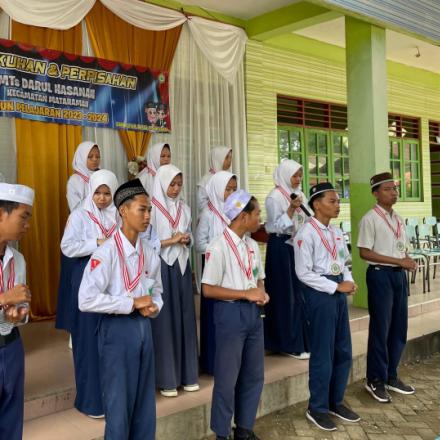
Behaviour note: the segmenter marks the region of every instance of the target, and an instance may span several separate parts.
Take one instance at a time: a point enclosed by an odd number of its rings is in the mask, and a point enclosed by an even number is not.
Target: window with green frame
[[[419,132],[419,119],[392,114],[389,114],[389,121],[390,164],[394,179],[399,183],[401,201],[418,201],[422,200],[421,161]]]

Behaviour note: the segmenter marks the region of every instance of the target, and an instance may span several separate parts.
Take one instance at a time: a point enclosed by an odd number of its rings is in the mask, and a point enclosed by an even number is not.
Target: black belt
[[[377,265],[370,265],[370,267],[376,270],[381,270],[393,272],[399,272],[403,270],[403,268],[399,266],[395,266]]]
[[[15,327],[14,327],[9,335],[0,335],[0,348],[5,346],[17,339],[20,337],[19,332],[17,328]]]

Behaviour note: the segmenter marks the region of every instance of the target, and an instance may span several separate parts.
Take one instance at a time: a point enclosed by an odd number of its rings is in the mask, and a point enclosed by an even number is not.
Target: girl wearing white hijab
[[[65,304],[69,318],[69,330],[72,336],[74,364],[77,393],[75,401],[75,406],[79,411],[92,417],[100,417],[104,413],[101,397],[100,379],[98,371],[98,357],[96,328],[98,324],[99,314],[80,312],[78,308],[78,292],[84,270],[92,253],[115,233],[118,227],[119,217],[113,202],[113,195],[118,186],[117,177],[109,170],[100,170],[93,173],[90,178],[90,192],[80,206],[70,214],[61,243],[61,249],[64,255],[74,260],[71,266],[70,286],[63,285],[63,280],[60,280],[59,299],[59,310],[61,304]],[[59,318],[57,313],[57,328],[65,328],[59,324]]]
[[[265,202],[267,217],[265,227],[269,237],[266,254],[266,263],[265,268],[266,274],[265,287],[272,301],[266,306],[265,333],[265,348],[270,351],[282,353],[301,359],[309,359],[306,325],[304,313],[304,305],[299,283],[294,268],[294,249],[290,242],[298,230],[308,217],[300,207],[302,205],[310,212],[305,195],[301,189],[301,182],[303,175],[303,170],[301,165],[295,161],[286,159],[281,162],[274,171],[274,179],[275,187],[268,195]],[[291,198],[292,194],[296,194],[296,198]]]
[[[163,299],[164,305],[158,317],[151,322],[155,349],[156,375],[156,383],[162,395],[169,397],[177,397],[177,388],[183,385],[184,391],[195,391],[199,390],[198,379],[197,339],[196,321],[192,283],[192,273],[189,258],[190,253],[189,248],[192,240],[190,228],[191,224],[190,208],[181,200],[180,195],[183,183],[182,172],[175,166],[170,164],[162,166],[157,170],[152,197],[152,205],[151,222],[161,241],[161,270],[163,289]]]
[[[210,168],[208,173],[204,175],[197,185],[197,206],[200,213],[206,206],[208,202],[208,197],[206,193],[206,186],[211,177],[217,172],[222,170],[227,171],[231,171],[232,159],[232,150],[230,147],[222,146],[211,148],[209,158],[209,164]]]
[[[67,183],[67,199],[70,212],[72,212],[85,198],[89,192],[89,180],[93,172],[99,169],[100,161],[100,151],[98,146],[96,143],[89,141],[85,141],[79,144],[75,152],[72,164],[74,172],[70,177]]]
[[[206,190],[208,197],[207,207],[202,212],[198,221],[195,237],[195,245],[196,251],[202,254],[202,265],[204,268],[204,254],[209,243],[215,238],[223,233],[224,228],[231,223],[224,213],[224,204],[229,195],[236,191],[238,186],[238,180],[237,176],[227,171],[219,171],[213,175],[206,186]],[[202,372],[213,375],[214,370],[215,340],[215,328],[213,322],[213,309],[215,301],[206,297],[201,294],[200,301],[200,365]]]
[[[158,168],[163,165],[169,164],[171,161],[171,151],[169,143],[156,143],[148,149],[146,158],[147,166],[136,176],[141,182],[148,194],[151,195],[153,190],[154,181]]]

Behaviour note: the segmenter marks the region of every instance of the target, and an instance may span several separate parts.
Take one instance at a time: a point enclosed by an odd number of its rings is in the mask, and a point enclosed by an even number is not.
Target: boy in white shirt
[[[94,252],[85,270],[79,292],[79,309],[84,312],[94,312],[103,314],[98,327],[98,338],[99,362],[104,410],[106,419],[105,440],[118,440],[132,438],[141,438],[147,440],[154,440],[156,423],[155,394],[154,355],[150,320],[145,318],[156,317],[163,304],[161,296],[162,288],[160,273],[160,261],[156,252],[140,237],[140,233],[146,230],[149,224],[151,206],[150,201],[139,179],[135,179],[120,186],[114,194],[114,203],[122,218],[122,228]]]
[[[29,308],[29,302],[31,298],[29,289],[26,285],[26,269],[23,255],[8,245],[9,241],[19,240],[29,228],[34,196],[34,191],[27,186],[4,183],[0,183],[0,439],[21,440],[23,427],[24,393],[24,352],[19,332],[16,326],[27,321]]]
[[[202,281],[202,288],[204,296],[217,300],[214,306],[214,314],[216,349],[214,367],[214,384],[211,415],[211,429],[217,434],[217,440],[229,439],[231,420],[233,415],[235,423],[234,440],[259,440],[252,430],[264,382],[264,343],[262,307],[270,300],[264,288],[264,272],[257,243],[246,235],[259,229],[260,209],[257,200],[244,190],[240,190],[231,194],[225,202],[224,213],[232,223],[208,246],[205,256],[205,265]]]

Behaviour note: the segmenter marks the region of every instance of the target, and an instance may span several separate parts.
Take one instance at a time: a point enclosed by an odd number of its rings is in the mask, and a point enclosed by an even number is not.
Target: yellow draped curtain
[[[81,142],[81,127],[17,119],[15,120],[17,152],[17,182],[35,188],[36,195],[30,230],[20,243],[20,248],[24,255],[27,263],[27,277],[32,293],[32,303],[31,310],[33,319],[43,319],[53,316],[56,311],[60,258],[60,242],[68,213],[66,197],[66,183],[71,171],[71,163],[76,146]],[[61,31],[25,25],[12,21],[12,40],[67,52],[80,54],[82,49],[82,37],[81,24],[67,31]]]
[[[96,2],[94,7],[86,17],[87,30],[95,56],[124,63],[148,67],[154,69],[170,71],[170,69],[181,31],[181,26],[165,31],[158,32],[141,29],[130,24],[119,18],[99,2]],[[150,133],[119,130],[119,133],[129,160],[132,160],[135,156],[144,155],[151,135]]]

